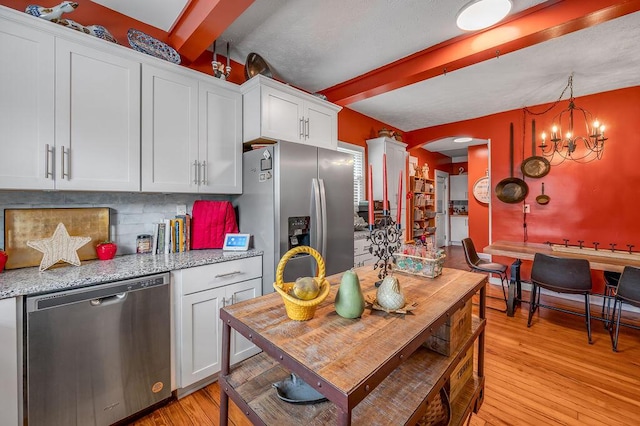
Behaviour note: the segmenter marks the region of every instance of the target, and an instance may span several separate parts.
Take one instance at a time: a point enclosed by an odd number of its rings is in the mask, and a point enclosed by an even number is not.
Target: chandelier
[[[569,106],[554,117],[549,142],[545,131],[541,135],[542,141],[539,146],[543,155],[553,161],[556,156],[561,159],[554,164],[559,164],[567,160],[583,163],[591,162],[596,159],[601,160],[604,151],[605,133],[605,126],[597,120],[593,120],[591,113],[584,109],[575,105],[573,93],[573,74],[569,76],[568,83],[556,103],[557,104],[568,88],[570,92]],[[574,124],[576,118],[584,123],[586,136],[577,134]]]

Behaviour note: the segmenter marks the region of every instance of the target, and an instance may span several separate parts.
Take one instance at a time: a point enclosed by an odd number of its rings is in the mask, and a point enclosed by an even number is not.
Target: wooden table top
[[[636,260],[625,257],[623,252],[613,252],[601,248],[603,255],[594,255],[592,249],[585,249],[581,251],[576,247],[577,254],[573,252],[555,251],[549,244],[524,242],[502,241],[496,241],[483,249],[484,253],[509,257],[525,260],[533,260],[536,253],[539,253],[561,257],[585,259],[589,261],[591,269],[618,272],[622,272],[625,266],[629,266],[640,267],[640,259]],[[616,253],[621,255],[617,257]]]
[[[274,293],[225,307],[221,316],[229,320],[234,328],[253,335],[254,342],[261,341],[261,345],[268,353],[270,347],[282,352],[312,374],[325,380],[340,394],[349,395],[383,366],[394,364],[396,359],[412,353],[422,342],[416,341],[418,336],[429,334],[431,329],[441,324],[474,294],[486,284],[486,275],[444,268],[442,275],[434,279],[396,273],[408,301],[416,304],[415,309],[406,315],[389,313],[366,308],[360,319],[344,319],[335,312],[334,301],[342,273],[327,277],[332,287],[330,294],[318,307],[313,318],[308,321],[294,321],[288,318],[280,294]],[[365,299],[374,299],[376,292],[377,271],[370,266],[356,268]]]

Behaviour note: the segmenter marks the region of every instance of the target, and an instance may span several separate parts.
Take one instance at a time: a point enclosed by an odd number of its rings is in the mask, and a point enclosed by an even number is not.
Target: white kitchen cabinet
[[[140,63],[86,46],[58,38],[56,42],[55,156],[55,188],[63,190],[134,191],[140,191]]]
[[[469,234],[468,231],[468,216],[451,216],[450,220],[451,228],[451,242],[457,244],[461,244],[462,239],[467,238]]]
[[[183,74],[143,63],[142,72],[142,191],[170,192],[183,193],[198,192],[198,79]]]
[[[3,425],[18,425],[23,423],[19,420],[19,396],[21,392],[19,380],[17,379],[22,377],[22,371],[19,370],[18,363],[18,358],[22,348],[18,348],[18,303],[16,298],[9,298],[0,300],[0,343],[0,376],[0,409],[0,423]]]
[[[372,244],[371,240],[365,239],[358,239],[354,240],[354,267],[358,267],[368,265],[373,265],[376,259],[374,255],[368,251]]]
[[[54,181],[48,175],[53,166],[50,162],[49,150],[54,149],[54,97],[55,89],[54,60],[54,37],[49,34],[0,18],[0,56],[5,59],[0,62],[0,127],[2,134],[0,138],[0,189],[54,189]]]
[[[242,85],[241,90],[243,97],[243,142],[250,142],[263,139],[271,141],[283,140],[337,150],[337,114],[342,108],[314,96],[266,77],[259,75],[254,77]]]
[[[242,153],[241,135],[242,127],[242,98],[240,93],[229,84],[210,79],[198,79],[192,72],[179,70],[174,71],[143,64],[142,79],[142,191],[184,193],[242,193],[241,157]]]
[[[402,178],[402,207],[401,220],[403,232],[406,228],[406,215],[407,201],[405,195],[407,191],[406,172],[406,163],[407,159],[406,144],[384,137],[381,137],[373,139],[367,140],[368,165],[372,165],[373,181],[373,196],[375,200],[383,200],[383,157],[386,153],[387,183],[387,188],[388,196],[392,218],[396,219],[397,206],[398,186],[400,175]]]
[[[221,354],[221,325],[219,321],[219,311],[221,307],[253,298],[261,295],[262,283],[262,256],[248,258],[179,270],[172,273],[175,287],[176,329],[176,365],[177,387],[183,389],[214,375],[220,370]],[[231,359],[234,364],[260,351],[252,343],[236,333],[231,336]]]
[[[450,201],[459,200],[468,200],[468,175],[465,174],[461,175],[450,175]]]
[[[199,132],[198,159],[200,163],[199,192],[209,193],[242,194],[242,96],[237,89],[221,87],[216,82],[209,82],[199,81]]]
[[[139,191],[140,184],[140,63],[80,44],[0,18],[0,53],[4,58],[21,58],[0,63],[0,91],[0,123],[3,133],[0,143],[3,153],[0,157],[0,187],[4,189],[51,189],[74,190]]]

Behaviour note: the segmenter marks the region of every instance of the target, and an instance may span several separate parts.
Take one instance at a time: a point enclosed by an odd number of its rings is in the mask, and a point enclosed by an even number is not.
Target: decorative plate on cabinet
[[[177,64],[180,64],[181,58],[177,51],[170,46],[140,31],[133,29],[129,29],[127,35],[129,43],[134,50]]]

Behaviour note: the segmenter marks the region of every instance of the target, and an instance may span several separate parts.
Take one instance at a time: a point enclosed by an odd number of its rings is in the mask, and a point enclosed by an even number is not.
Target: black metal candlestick
[[[368,238],[372,243],[369,249],[370,253],[374,254],[378,259],[374,265],[374,270],[379,269],[378,275],[379,281],[374,284],[378,287],[386,276],[392,269],[392,263],[396,261],[394,254],[399,250],[401,242],[400,242],[402,234],[401,225],[396,223],[391,217],[389,210],[383,210],[383,217],[376,223],[369,225],[370,236]]]

